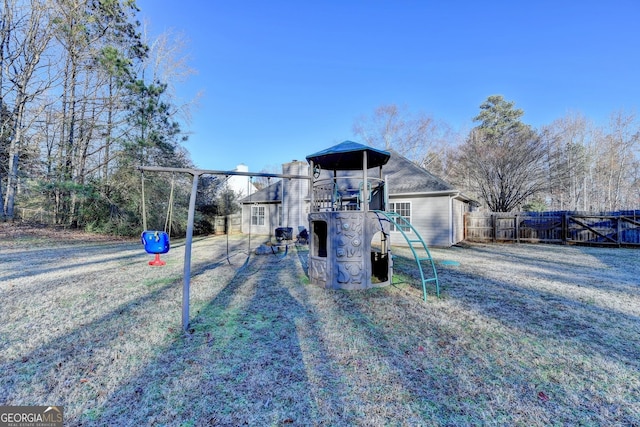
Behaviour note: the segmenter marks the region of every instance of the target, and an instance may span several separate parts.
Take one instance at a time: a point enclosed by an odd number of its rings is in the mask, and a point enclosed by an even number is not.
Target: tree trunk
[[[13,43],[9,40],[3,40],[2,46],[2,58],[4,62],[4,55],[11,52],[20,57],[19,61],[14,62],[12,67],[7,67],[12,74],[7,78],[12,84],[10,91],[14,93],[14,104],[11,110],[13,116],[12,131],[8,153],[8,160],[9,164],[4,207],[7,218],[13,219],[15,199],[17,191],[18,165],[22,148],[24,132],[28,126],[27,107],[37,96],[45,91],[48,86],[49,82],[45,81],[34,82],[34,77],[42,55],[49,43],[51,35],[47,29],[46,14],[43,8],[35,7],[35,1],[22,18],[28,17],[20,27],[16,26],[13,30],[19,34],[16,39],[19,43]],[[7,73],[7,68],[2,70]]]
[[[5,218],[9,220],[13,220],[14,218],[15,196],[17,188],[18,157],[19,158],[18,154],[10,154],[10,167],[8,177],[8,183],[6,196],[5,203]]]
[[[0,220],[5,221],[6,219],[6,217],[4,207],[4,203],[2,203],[2,205],[0,208]],[[2,187],[2,178],[0,175],[0,202],[3,202],[4,200],[3,192]]]
[[[22,125],[25,100],[21,94],[16,101],[16,108],[14,112],[14,127],[11,138],[8,155],[9,159],[9,163],[7,184],[7,188],[5,198],[5,217],[12,221],[14,217],[15,198],[17,190],[18,166],[19,160],[20,144],[22,136]]]

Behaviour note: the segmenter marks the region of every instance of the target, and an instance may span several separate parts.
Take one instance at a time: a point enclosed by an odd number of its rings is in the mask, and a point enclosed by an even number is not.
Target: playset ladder
[[[436,290],[436,294],[439,298],[439,283],[434,261],[426,244],[418,232],[407,219],[395,212],[382,211],[376,210],[375,213],[384,216],[390,223],[394,225],[396,230],[401,232],[413,254],[415,260],[419,270],[423,289],[424,300],[427,301],[427,293],[426,288],[427,282],[435,282]],[[407,234],[405,229],[411,229],[411,235]],[[429,269],[429,264],[432,275],[428,275]],[[424,266],[423,262],[428,264]]]

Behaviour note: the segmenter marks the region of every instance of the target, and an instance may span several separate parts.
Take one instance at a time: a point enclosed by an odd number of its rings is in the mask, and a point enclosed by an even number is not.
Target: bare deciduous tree
[[[198,105],[198,101],[202,96],[202,92],[198,92],[190,99],[179,99],[176,88],[176,84],[185,82],[198,72],[190,66],[191,57],[188,52],[189,43],[184,34],[168,29],[152,40],[143,29],[143,39],[149,47],[148,58],[141,64],[143,68],[142,73],[152,81],[167,82],[166,95],[175,100],[174,110],[170,113],[190,123],[192,110]]]
[[[556,120],[549,125],[544,127],[541,133],[547,152],[547,161],[549,173],[549,186],[547,200],[548,207],[560,210],[588,210],[589,202],[589,196],[588,189],[590,164],[593,158],[591,144],[593,132],[593,125],[583,116],[579,114],[571,114]]]
[[[506,101],[500,96],[490,96],[481,106],[481,112],[474,120],[481,124],[473,129],[466,141],[460,148],[458,155],[458,166],[460,173],[458,184],[474,193],[486,203],[490,210],[498,212],[508,212],[520,206],[528,199],[543,191],[546,186],[546,179],[544,163],[544,146],[538,134],[531,128],[520,121],[523,111],[514,107],[514,103]]]
[[[611,211],[618,210],[635,204],[639,202],[634,197],[633,184],[638,178],[637,173],[640,149],[640,134],[639,125],[635,114],[616,112],[611,117],[608,128],[603,130],[596,136],[595,145],[595,161],[594,168],[597,181],[593,183],[597,194],[594,200],[598,201],[597,209]]]
[[[11,113],[11,122],[10,141],[7,154],[8,160],[6,192],[3,206],[5,218],[13,219],[20,157],[23,149],[26,130],[36,117],[27,115],[30,105],[50,87],[50,81],[39,77],[39,68],[43,66],[42,58],[52,38],[45,1],[31,0],[28,5],[18,0],[4,0],[2,39],[0,43],[2,67],[2,98]]]
[[[372,116],[358,118],[353,127],[354,134],[362,137],[364,142],[371,146],[386,149],[393,149],[413,162],[437,175],[441,175],[445,169],[446,151],[454,137],[452,130],[447,124],[425,114],[414,116],[393,104],[377,107]]]

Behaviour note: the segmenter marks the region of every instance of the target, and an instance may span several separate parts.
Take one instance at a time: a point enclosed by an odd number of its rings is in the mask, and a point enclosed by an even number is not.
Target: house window
[[[389,210],[398,214],[408,222],[411,223],[411,202],[391,202]],[[406,232],[410,232],[411,228],[406,225],[401,226],[402,231]],[[397,230],[395,225],[391,224],[390,231],[401,231]]]
[[[252,206],[251,209],[251,225],[264,225],[265,223],[265,210],[264,206]]]

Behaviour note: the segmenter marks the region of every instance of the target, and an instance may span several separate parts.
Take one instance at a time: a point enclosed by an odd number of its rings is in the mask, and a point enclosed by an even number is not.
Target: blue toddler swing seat
[[[169,252],[170,246],[169,234],[163,231],[151,230],[146,230],[141,235],[141,240],[145,248],[145,251],[150,254],[155,254],[154,260],[148,262],[150,266],[162,266],[166,264],[166,262],[160,259],[160,255]]]
[[[172,213],[174,186],[174,179],[172,177],[168,208],[165,224],[165,231],[153,230],[146,230],[147,227],[144,188],[144,172],[142,175],[142,200],[143,226],[144,230],[141,235],[141,241],[147,253],[156,255],[155,256],[154,260],[147,262],[151,266],[162,266],[166,265],[166,262],[160,259],[160,255],[169,252],[170,248],[170,236]],[[169,231],[167,233],[167,227]]]

